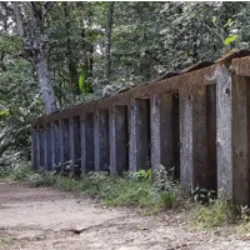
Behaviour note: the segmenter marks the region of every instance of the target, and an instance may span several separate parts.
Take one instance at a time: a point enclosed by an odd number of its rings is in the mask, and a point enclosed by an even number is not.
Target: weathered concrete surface
[[[38,150],[40,154],[39,155],[39,168],[44,168],[45,164],[45,133],[43,129],[41,128],[39,131],[39,139]]]
[[[80,123],[80,119],[79,117],[75,117],[70,119],[70,132],[69,136],[70,144],[70,157],[73,166],[80,166],[81,148],[81,142]]]
[[[39,133],[35,130],[32,130],[31,139],[32,139],[31,142],[32,146],[31,144],[31,157],[32,165],[32,169],[35,170],[38,168],[38,164],[37,160],[38,160],[37,148],[38,138],[37,140],[38,134]]]
[[[169,210],[157,216],[139,216],[133,209],[107,209],[91,200],[75,196],[47,188],[30,188],[18,185],[12,185],[0,183],[0,198],[1,202],[0,209],[0,250],[14,250],[18,249],[27,250],[61,250],[63,249],[72,250],[164,250],[168,249],[195,250],[248,250],[250,243],[249,238],[242,236],[242,240],[235,232],[237,228],[235,230],[229,226],[220,229],[216,231],[196,231],[187,224],[187,218],[185,213],[181,213],[176,210]],[[75,234],[69,229],[82,229],[82,234]]]
[[[109,169],[110,159],[110,154],[109,133],[109,114],[108,110],[100,110],[95,114],[94,129],[94,133],[95,163],[95,171],[100,171],[107,170]]]
[[[47,170],[51,170],[52,166],[51,157],[51,127],[50,125],[46,125],[48,126],[46,127],[44,132],[45,138],[45,169]]]
[[[90,113],[86,113],[85,116],[85,137],[84,135],[85,141],[85,170],[86,172],[90,171],[94,171],[95,167],[94,154],[95,149],[94,148],[94,114]]]
[[[51,165],[52,169],[53,169],[56,163],[56,128],[54,123],[51,123],[50,127],[51,125],[51,156],[50,154],[51,160]]]
[[[209,182],[207,178],[207,173],[209,172],[209,168],[207,164],[207,145],[206,112],[206,86],[199,86],[199,88],[196,88],[196,94],[190,93],[188,89],[182,89],[180,93],[180,138],[181,142],[180,157],[180,178],[183,189],[188,192],[197,186],[204,187],[206,188]]]
[[[110,152],[110,172],[113,174],[119,174],[126,170],[128,170],[128,129],[128,113],[126,106],[115,106],[114,108],[110,110],[109,121],[109,130]]]
[[[130,113],[130,127],[129,150],[129,169],[132,171],[136,171],[142,169],[146,169],[150,167],[150,146],[151,148],[150,142],[151,138],[150,133],[150,111],[149,100],[141,100],[137,99],[132,102]]]
[[[232,148],[232,89],[232,82],[231,77],[225,66],[221,65],[220,69],[217,71],[216,82],[216,107],[217,115],[216,113],[217,127],[217,179],[218,189],[221,195],[225,199],[232,199],[233,191],[233,175],[232,171],[233,167]]]
[[[151,101],[151,140],[152,148],[151,157],[152,169],[157,170],[161,166],[163,166],[169,171],[175,168],[177,173],[179,168],[179,155],[176,154],[176,147],[179,152],[179,122],[178,124],[179,116],[179,109],[178,100],[177,103],[174,99],[176,94],[172,93],[164,93],[157,96],[152,96]]]
[[[86,165],[86,135],[85,126],[86,128],[85,123],[85,118],[86,117],[82,116],[80,118],[80,125],[81,141],[81,174],[83,175],[87,172]]]
[[[250,140],[250,125],[249,121],[250,117],[250,96],[249,79],[244,77],[240,77],[234,76],[232,79],[232,112],[233,116],[232,125],[232,134],[233,166],[232,172],[233,176],[233,201],[237,204],[241,204],[250,205],[250,164],[249,166],[250,149],[249,144]]]

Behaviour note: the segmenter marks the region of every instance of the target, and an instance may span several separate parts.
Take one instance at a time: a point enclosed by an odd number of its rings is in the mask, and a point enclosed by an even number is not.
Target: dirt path
[[[135,211],[127,209],[111,209],[105,208],[91,200],[75,197],[73,195],[46,188],[31,188],[19,185],[0,183],[0,249],[45,250],[92,250],[96,249],[109,250],[172,250],[176,249],[191,250],[212,250],[216,249],[221,250],[250,249],[250,240],[237,240],[234,235],[213,233],[199,232],[189,228],[181,213],[178,214],[171,211],[166,212],[160,215],[143,217],[139,216]]]

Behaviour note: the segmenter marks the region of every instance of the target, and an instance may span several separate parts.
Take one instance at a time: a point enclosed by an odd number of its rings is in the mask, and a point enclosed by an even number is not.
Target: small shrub
[[[21,163],[20,165],[15,167],[15,169],[14,169],[8,174],[6,178],[10,180],[17,181],[24,181],[28,180],[29,176],[32,174],[31,163],[30,163],[24,162],[26,163]]]
[[[197,206],[191,213],[192,218],[191,221],[194,226],[196,226],[204,228],[209,228],[219,226],[230,223],[235,219],[235,213],[233,208],[229,203],[228,201],[221,201],[217,200],[212,204],[206,205],[197,205]]]
[[[9,239],[5,238],[0,238],[0,247],[1,245],[5,246],[9,245],[11,243]]]

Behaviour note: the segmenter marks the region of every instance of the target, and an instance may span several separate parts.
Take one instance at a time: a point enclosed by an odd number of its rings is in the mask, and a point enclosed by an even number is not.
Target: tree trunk
[[[44,52],[41,51],[35,63],[35,68],[40,87],[45,105],[45,110],[46,114],[48,114],[53,113],[56,109],[56,105],[54,91],[51,84],[51,80],[46,59],[44,55]]]
[[[105,45],[105,64],[104,75],[104,79],[105,79],[108,84],[109,82],[110,73],[111,61],[110,49],[111,47],[111,36],[113,20],[114,4],[114,2],[109,2],[108,5],[108,15],[106,32]]]
[[[22,3],[15,2],[14,5],[15,17],[19,33],[23,41],[23,45],[25,54],[24,56],[33,63],[35,69],[42,95],[45,106],[45,113],[50,114],[56,110],[56,103],[55,94],[52,85],[47,63],[46,56],[44,48],[44,38],[45,36],[43,26],[44,26],[45,18],[49,9],[47,3],[49,2],[41,3],[40,9],[34,8],[35,3],[30,2]],[[25,4],[27,8],[30,12],[31,23],[25,22],[25,27],[24,25],[22,13],[20,6],[20,4]]]

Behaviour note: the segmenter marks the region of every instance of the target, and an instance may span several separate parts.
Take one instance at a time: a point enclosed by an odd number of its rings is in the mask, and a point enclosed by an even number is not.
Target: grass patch
[[[73,178],[52,172],[32,173],[29,164],[25,164],[11,173],[5,178],[9,180],[20,181],[26,181],[29,185],[37,187],[40,186],[51,186],[64,191],[69,191],[81,195],[102,199],[105,205],[110,206],[118,206],[135,207],[144,209],[146,214],[155,213],[159,211],[177,206],[181,200],[180,186],[169,179],[165,180],[160,179],[152,184],[152,175],[151,170],[141,170],[135,173],[126,173],[122,176],[114,176],[104,172],[92,172],[77,180]],[[168,178],[166,174],[163,178]]]
[[[0,247],[1,245],[4,246],[10,245],[11,241],[10,240],[6,238],[1,238],[0,236]]]
[[[229,204],[229,202],[216,200],[214,203],[206,205],[196,205],[194,209],[192,209],[191,214],[191,224],[196,227],[201,228],[211,228],[225,225],[234,221],[236,217],[236,213],[235,210],[232,205]]]

